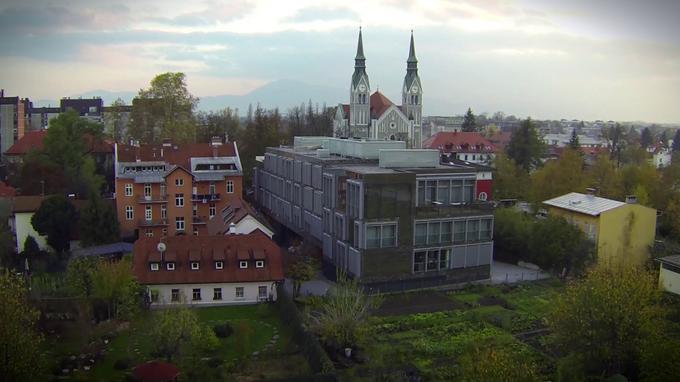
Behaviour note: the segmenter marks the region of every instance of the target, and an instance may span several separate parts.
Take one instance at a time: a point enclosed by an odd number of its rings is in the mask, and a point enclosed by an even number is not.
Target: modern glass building
[[[323,137],[296,137],[292,147],[267,148],[262,166],[255,169],[254,183],[256,200],[260,207],[280,224],[322,248],[326,270],[341,269],[369,288],[386,291],[420,288],[459,283],[490,278],[493,245],[492,241],[493,223],[492,205],[487,200],[491,172],[488,168],[471,164],[440,164],[438,150],[407,149],[404,141],[387,141],[354,140]]]

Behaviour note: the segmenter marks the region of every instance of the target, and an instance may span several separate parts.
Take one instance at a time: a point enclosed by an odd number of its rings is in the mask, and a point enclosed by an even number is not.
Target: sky
[[[411,28],[414,32],[425,115],[460,115],[470,106],[476,113],[501,111],[521,117],[661,122],[680,123],[680,0],[485,0],[469,1],[447,0],[286,0],[107,0],[4,0],[0,5],[0,85],[6,94],[39,99],[54,99],[99,89],[110,91],[136,91],[147,86],[154,75],[168,71],[186,72],[190,92],[200,97],[228,94],[241,95],[277,80],[292,80],[347,90],[348,97],[333,102],[348,102],[358,29],[362,25],[367,69],[373,90],[378,89],[399,104]]]

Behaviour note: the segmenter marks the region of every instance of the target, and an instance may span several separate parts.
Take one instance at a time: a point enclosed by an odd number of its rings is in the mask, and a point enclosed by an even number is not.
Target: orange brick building
[[[117,211],[122,237],[150,237],[173,236],[180,234],[207,235],[207,221],[212,217],[217,216],[231,200],[242,196],[242,168],[236,143],[213,140],[213,143],[177,144],[168,142],[158,145],[115,145],[115,192]]]

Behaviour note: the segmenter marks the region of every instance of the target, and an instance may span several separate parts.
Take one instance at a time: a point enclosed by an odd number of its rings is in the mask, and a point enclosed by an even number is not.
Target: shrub
[[[207,365],[211,368],[216,368],[220,366],[224,361],[221,358],[213,357],[207,361]]]
[[[125,370],[130,368],[132,363],[130,359],[128,358],[123,358],[115,361],[114,365],[114,369],[119,370]]]
[[[233,334],[233,330],[232,326],[228,323],[224,323],[222,324],[214,325],[213,330],[215,334],[218,338],[226,338]]]

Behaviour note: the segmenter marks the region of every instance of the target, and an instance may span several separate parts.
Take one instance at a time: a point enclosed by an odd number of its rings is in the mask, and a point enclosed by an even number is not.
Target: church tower
[[[414,147],[420,147],[420,142],[422,115],[422,93],[421,82],[418,73],[417,64],[418,62],[415,53],[413,30],[411,33],[409,55],[407,62],[407,70],[402,91],[402,100],[403,110],[406,115],[413,123],[413,130]]]
[[[360,28],[358,41],[357,52],[355,59],[355,67],[350,88],[349,127],[349,137],[368,137],[371,120],[370,111],[370,86],[365,64],[365,58],[363,50],[362,33]]]

